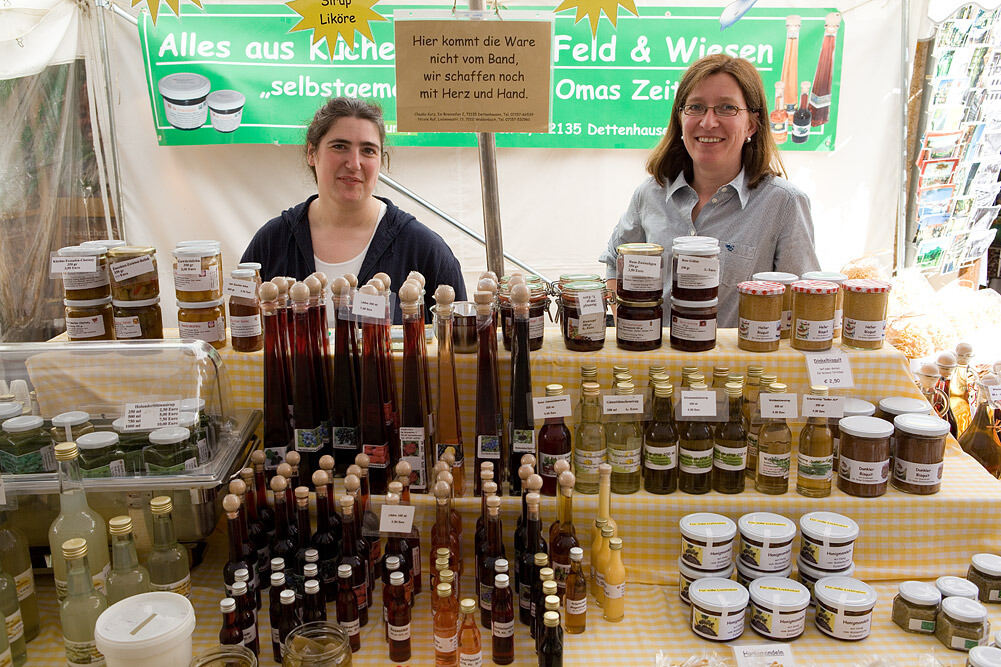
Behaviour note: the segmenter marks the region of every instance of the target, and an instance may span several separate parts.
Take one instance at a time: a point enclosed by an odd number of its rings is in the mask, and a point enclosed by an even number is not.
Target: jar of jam
[[[891,285],[880,280],[845,280],[842,286],[844,304],[844,315],[842,337],[842,344],[857,349],[880,349],[883,345],[889,296]]]
[[[903,492],[921,495],[937,494],[941,486],[946,436],[951,428],[948,422],[933,416],[917,414],[906,414],[895,417],[893,421],[894,427],[895,452],[893,462],[892,485]]]
[[[5,420],[2,425],[3,436],[0,440],[0,467],[4,473],[11,474],[41,473],[55,470],[55,462],[53,448],[48,434],[43,429],[44,420],[39,416],[25,415]]]
[[[852,416],[873,416],[875,412],[876,408],[872,403],[859,399],[849,397],[844,399],[843,404],[843,413],[841,418],[831,417],[828,420],[828,425],[831,430],[832,439],[834,471],[838,471],[838,466],[840,446],[840,431],[838,428],[838,422],[842,418]]]
[[[90,420],[90,416],[87,412],[78,410],[61,413],[51,419],[50,435],[53,445],[63,442],[77,441],[80,436],[94,432],[94,427]]]
[[[690,352],[708,351],[714,348],[716,344],[716,331],[718,311],[718,299],[714,298],[706,301],[688,301],[671,297],[670,346],[675,349]]]
[[[246,285],[251,296],[239,296],[231,294],[229,302],[229,321],[231,341],[233,349],[238,352],[253,352],[263,349],[263,335],[260,304],[257,294],[258,283],[252,270],[248,269],[236,269],[230,273],[235,284]]]
[[[59,257],[77,258],[83,263],[89,264],[94,263],[96,271],[91,272],[86,268],[82,271],[63,272],[62,276],[64,291],[64,298],[71,300],[78,300],[82,301],[100,299],[111,295],[110,281],[108,267],[107,251],[103,247],[86,246],[62,247],[58,252]]]
[[[601,281],[576,281],[561,285],[559,293],[559,307],[561,327],[567,349],[575,351],[596,351],[603,347],[606,333],[605,328],[606,310],[605,287]]]
[[[549,306],[548,289],[544,282],[529,282],[526,278],[526,284],[529,290],[529,349],[535,351],[542,347],[544,339],[545,317],[548,312]],[[513,330],[513,309],[510,296],[510,287],[505,279],[509,277],[503,276],[499,297],[503,343],[505,350],[511,350],[511,338]]]
[[[663,298],[664,285],[663,246],[653,243],[628,243],[617,246],[616,275],[616,294],[619,299],[636,302],[648,302]]]
[[[839,428],[841,437],[837,488],[848,494],[859,497],[875,497],[885,494],[890,474],[890,438],[893,433],[893,425],[879,418],[858,416],[842,418],[839,423]]]
[[[255,275],[255,280],[259,286],[262,281],[261,274],[262,264],[257,262],[240,262],[237,266],[238,269],[248,269],[253,271]]]
[[[739,301],[738,344],[739,349],[756,352],[767,352],[776,351],[779,347],[783,317],[783,300],[786,289],[782,284],[764,281],[746,281],[738,284]]]
[[[842,284],[847,280],[847,276],[837,272],[814,271],[803,273],[802,280],[807,281],[823,281],[835,284],[838,288],[837,296],[835,304],[834,325],[833,336],[837,337],[841,335],[843,315],[843,310],[844,292],[841,288]]]
[[[179,337],[202,340],[210,344],[218,350],[226,346],[226,329],[222,306],[222,298],[213,300],[201,302],[191,302],[177,301],[178,313]]]
[[[793,294],[791,289],[791,285],[800,279],[797,275],[783,272],[759,272],[752,275],[752,281],[761,281],[777,283],[783,285],[785,288],[782,301],[782,318],[781,339],[789,339],[792,325],[792,312]]]
[[[672,248],[672,283],[671,296],[680,300],[695,301],[705,301],[718,298],[720,275],[719,240],[701,241],[693,241],[693,237],[680,237],[673,240]]]
[[[216,247],[196,246],[177,247],[174,251],[174,265],[173,269],[176,297],[179,302],[201,302],[218,300],[222,297],[221,280],[221,253]]]
[[[616,314],[616,344],[619,349],[630,351],[647,351],[660,348],[662,344],[663,310],[663,300],[636,302],[619,299]]]
[[[835,309],[839,288],[836,284],[824,281],[801,280],[792,284],[793,298],[793,318],[791,344],[794,349],[810,351],[823,351],[831,348],[834,335],[834,327]]]
[[[163,339],[163,331],[162,314],[159,302],[159,296],[154,298],[136,301],[127,301],[113,300],[113,306],[115,338],[119,340],[136,339]]]
[[[71,341],[81,341],[114,340],[113,312],[111,305],[112,298],[108,296],[103,298],[87,300],[64,300],[65,310],[65,319],[67,338]]]
[[[112,295],[115,300],[128,301],[136,301],[152,299],[159,296],[159,283],[156,258],[156,251],[154,247],[123,246],[108,250],[108,259],[112,283]]]

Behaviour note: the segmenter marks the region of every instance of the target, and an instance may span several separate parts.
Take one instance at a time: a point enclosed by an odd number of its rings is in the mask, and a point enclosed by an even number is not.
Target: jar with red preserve
[[[662,338],[663,300],[637,302],[619,299],[616,314],[616,343],[618,348],[629,351],[647,351],[660,348],[662,344]]]
[[[559,301],[560,320],[566,348],[575,351],[596,351],[603,347],[605,339],[606,300],[604,283],[597,281],[577,281],[561,285]]]
[[[617,246],[616,277],[616,294],[619,299],[636,302],[650,302],[662,298],[664,285],[663,246],[653,243],[628,243]]]
[[[672,348],[689,352],[709,351],[715,347],[718,312],[718,298],[705,301],[690,301],[678,299],[671,297],[670,344]]]
[[[671,297],[677,299],[691,301],[706,301],[718,297],[720,273],[720,252],[718,239],[705,237],[677,237],[672,243],[672,280]]]

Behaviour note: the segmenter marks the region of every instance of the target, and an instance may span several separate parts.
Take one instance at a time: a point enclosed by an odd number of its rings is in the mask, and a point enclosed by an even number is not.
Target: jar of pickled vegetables
[[[155,248],[139,246],[121,246],[108,250],[108,259],[112,283],[112,296],[116,301],[142,301],[159,297],[159,283]]]
[[[125,459],[127,474],[132,475],[140,475],[144,473],[143,450],[149,443],[149,434],[156,429],[130,430],[126,429],[126,418],[122,417],[112,421],[112,427],[119,438],[119,444]]]
[[[202,340],[210,344],[218,350],[226,346],[226,329],[224,316],[222,308],[222,298],[208,301],[194,302],[177,301],[179,334],[181,338],[186,338]]]
[[[90,478],[122,477],[126,475],[125,455],[119,444],[119,437],[114,431],[98,431],[83,435],[76,440],[79,454],[78,459],[82,477]]]
[[[86,411],[70,411],[59,414],[52,418],[51,423],[50,435],[53,445],[63,442],[76,441],[80,436],[95,431],[89,415]]]
[[[122,301],[114,299],[112,303],[113,307],[115,338],[118,340],[163,339],[162,313],[159,303],[159,296],[150,299],[135,301]]]
[[[65,299],[83,301],[105,298],[111,295],[110,282],[108,267],[107,251],[101,247],[92,247],[72,246],[61,248],[57,253],[59,257],[76,258],[87,264],[93,263],[95,268],[93,272],[88,269],[81,271],[64,272],[62,275]]]
[[[102,298],[87,300],[64,300],[65,310],[65,319],[67,338],[71,341],[81,341],[114,340],[113,310],[111,304],[112,298],[108,296]]]
[[[158,429],[149,434],[149,446],[144,448],[143,453],[145,467],[147,475],[172,475],[196,468],[198,464],[197,451],[190,443],[191,434],[188,428],[175,426]]]

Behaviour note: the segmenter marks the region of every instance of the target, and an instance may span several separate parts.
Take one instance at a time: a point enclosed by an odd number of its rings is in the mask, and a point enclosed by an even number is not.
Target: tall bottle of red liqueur
[[[378,319],[381,332],[378,355],[380,366],[380,377],[384,402],[383,407],[383,417],[389,444],[386,477],[387,484],[390,479],[390,471],[396,462],[395,457],[399,451],[398,432],[398,407],[396,391],[395,372],[391,349],[391,340],[392,308],[390,300],[389,277],[383,273],[379,273],[367,283],[375,287],[384,304],[384,315]]]
[[[294,422],[294,448],[302,457],[301,467],[310,471],[316,467],[312,458],[322,447],[322,432],[321,415],[318,410],[317,395],[321,385],[316,377],[316,346],[310,321],[309,304],[309,288],[303,283],[296,283],[289,290],[292,303],[293,320],[292,381],[292,395]]]
[[[498,288],[497,275],[490,271],[486,271],[481,274],[477,284],[476,291],[488,292],[492,298],[492,330],[490,334],[490,340],[492,344],[494,360],[499,359],[498,352],[497,332],[498,314],[499,309],[497,296]],[[508,450],[509,444],[506,440],[502,410],[498,409],[497,420],[497,428],[502,437],[502,455],[501,460],[505,462],[504,470],[494,471],[504,473],[503,477],[495,478],[501,488],[507,480],[506,476],[514,472],[506,469],[506,464],[509,455]],[[495,376],[497,402],[500,406],[501,395],[498,371]]]
[[[569,466],[572,449],[572,436],[562,417],[547,417],[539,431],[538,442],[539,470],[543,480],[542,495],[555,496],[557,488],[557,474],[554,469],[557,461],[565,460]],[[563,386],[559,384],[548,384],[545,389],[547,397],[563,396],[564,392]]]
[[[337,476],[343,476],[347,467],[360,450],[359,431],[359,400],[353,344],[355,340],[354,324],[350,317],[350,286],[345,278],[337,277],[331,283],[334,322],[334,342],[331,379],[331,440]]]
[[[510,436],[511,444],[509,466],[509,470],[517,470],[521,456],[526,453],[536,455],[535,433],[532,400],[531,372],[529,354],[529,289],[520,282],[511,287],[511,299],[513,306],[513,327],[511,357]],[[520,479],[512,475],[510,487],[511,495],[521,494]]]
[[[233,596],[233,586],[236,581],[236,570],[245,569],[252,572],[253,561],[248,561],[244,553],[244,546],[240,514],[240,502],[235,494],[227,494],[223,501],[223,508],[227,518],[227,525],[229,537],[229,558],[223,569],[224,582],[228,596]]]
[[[393,318],[393,310],[391,300],[392,281],[389,275],[380,271],[373,276],[373,280],[378,280],[381,284],[380,293],[386,301],[386,316],[383,325],[383,353],[387,363],[384,368],[384,373],[388,387],[389,405],[390,420],[397,428],[399,421],[396,376],[395,366],[392,359],[391,336],[391,330]]]
[[[438,344],[438,395],[436,429],[436,453],[440,459],[447,447],[454,447],[455,459],[452,470],[454,481],[454,494],[460,498],[464,493],[464,459],[456,380],[454,351],[452,345],[453,304],[455,297],[454,289],[447,285],[439,285],[435,292],[435,309],[436,333]]]
[[[421,578],[422,566],[421,568],[420,532],[416,521],[414,521],[410,532],[404,535],[404,540],[409,551],[410,569],[409,577],[413,583],[413,593],[418,594],[422,591]],[[407,506],[411,505],[406,483],[402,481],[402,475],[400,479],[389,484],[389,493],[397,494],[400,499],[400,505]],[[405,461],[401,461],[396,467],[407,465]],[[409,474],[405,477],[409,478]]]
[[[266,579],[269,573],[270,553],[270,538],[264,523],[261,519],[257,494],[254,469],[249,466],[240,470],[240,478],[244,482],[245,494],[244,504],[247,514],[248,534],[253,545],[257,552],[258,572],[261,588],[269,587]]]
[[[518,517],[514,537],[514,542],[516,558],[520,555],[525,543],[525,536],[527,513],[526,493],[527,493],[526,483],[531,475],[534,474],[535,456],[530,454],[522,455],[521,464],[518,469],[518,475],[521,486],[521,512]],[[541,488],[541,477],[539,477],[539,487],[536,492]],[[517,576],[514,581],[517,582]]]
[[[379,538],[379,519],[372,509],[371,496],[369,477],[370,463],[366,454],[357,454],[355,461],[361,472],[359,476],[360,486],[356,493],[352,487],[351,492],[359,503],[356,507],[356,517],[361,519],[362,534],[371,544],[374,552],[373,561],[376,565],[375,570],[376,574],[382,576],[378,564],[381,560],[381,544]],[[392,474],[392,470],[387,470],[387,476]]]
[[[502,410],[498,393],[498,369],[496,353],[496,337],[493,314],[494,295],[488,291],[477,291],[473,297],[476,304],[477,350],[476,410],[476,447],[474,463],[474,471],[481,470],[481,463],[486,461],[493,462],[495,466],[495,481],[502,482],[506,466],[502,462],[503,451],[502,432]],[[474,480],[474,495],[480,494],[480,477]]]
[[[502,523],[499,515],[500,499],[497,495],[492,495],[487,498],[486,540],[483,553],[477,564],[479,572],[479,597],[481,617],[481,626],[486,627],[491,627],[491,616],[493,587],[491,578],[494,574],[494,565],[497,560],[505,557]]]
[[[378,495],[385,494],[387,480],[387,467],[389,463],[390,434],[387,430],[384,410],[388,400],[383,391],[382,361],[380,355],[383,338],[383,328],[380,319],[362,318],[363,347],[361,365],[361,432],[362,451],[370,458],[369,480],[372,492]],[[379,297],[378,290],[372,285],[366,285],[359,289],[359,298]]]
[[[294,555],[294,564],[290,571],[295,574],[292,583],[297,595],[301,597],[303,593],[304,577],[304,567],[306,563],[306,551],[313,548],[310,542],[309,488],[304,486],[299,486],[295,490],[296,511],[299,525],[302,527],[299,532],[298,541]]]
[[[355,370],[354,375],[356,382],[356,392],[360,397],[361,393],[361,342],[358,324],[352,323],[351,328],[352,336],[350,341],[351,351]],[[354,274],[348,273],[342,277],[348,282],[348,304],[349,308],[353,307],[353,300],[358,291],[358,279]]]
[[[336,510],[336,500],[334,496],[334,492],[335,460],[333,456],[329,455],[325,455],[320,458],[319,463],[321,469],[326,473],[328,482],[326,489],[327,505],[332,515],[337,517]],[[337,528],[339,534],[339,524]]]
[[[267,533],[269,542],[273,539],[275,527],[275,515],[269,503],[267,491],[268,487],[266,471],[266,456],[264,450],[255,450],[251,455],[251,463],[253,464],[254,474],[255,500],[257,504],[258,515]]]
[[[458,563],[457,575],[461,576],[463,570],[462,553],[461,547],[462,541],[462,521],[461,516],[455,508],[455,500],[454,481],[451,472],[444,471],[438,474],[438,480],[446,484],[449,491],[449,499],[448,503],[449,507],[450,527],[455,544],[457,545]]]
[[[333,481],[323,469],[313,473],[312,479],[316,492],[316,519],[317,527],[310,540],[311,546],[319,552],[319,579],[326,601],[331,602],[335,601],[337,592],[337,575],[336,570],[340,555],[341,545],[341,521],[337,514],[330,511],[327,492],[329,487],[333,486]]]
[[[278,465],[276,469],[276,477],[283,477],[285,481],[283,496],[285,501],[284,510],[286,514],[289,536],[295,544],[298,539],[298,530],[297,515],[295,509],[295,504],[293,478],[293,470],[291,466],[287,461]],[[287,564],[291,564],[291,561],[287,560]]]
[[[428,410],[424,393],[426,384],[423,349],[425,345],[424,324],[419,305],[420,291],[415,282],[407,281],[400,287],[399,296],[402,313],[404,342],[402,376],[402,399],[400,407],[399,439],[400,447],[397,458],[410,466],[411,472],[415,474],[411,485],[415,491],[426,492],[429,485],[428,477],[431,467],[431,452],[427,441],[428,429]]]
[[[260,609],[261,596],[261,573],[267,571],[269,560],[262,562],[257,545],[262,537],[267,538],[260,525],[254,525],[253,530],[249,517],[249,505],[247,495],[247,487],[243,479],[233,479],[229,485],[229,491],[238,498],[240,504],[238,512],[240,520],[243,542],[242,547],[245,558],[251,566],[248,570],[250,589],[255,601],[256,609]]]
[[[540,515],[540,495],[534,491],[526,494],[527,499],[528,515],[526,525],[527,530],[525,547],[514,566],[518,577],[519,613],[520,621],[526,625],[530,625],[532,621],[531,604],[532,598],[531,594],[534,569],[535,554],[548,554],[548,545],[542,533],[542,523]]]
[[[571,548],[580,546],[576,534],[573,518],[572,496],[575,479],[573,473],[567,471],[560,474],[559,480],[560,494],[558,507],[559,517],[559,531],[550,544],[550,562],[555,574],[558,590],[558,595],[562,601],[566,588],[566,579],[571,567],[570,554]]]
[[[488,478],[483,484],[481,499],[481,514],[477,519],[476,528],[474,534],[474,545],[475,563],[480,563],[485,550],[487,538],[487,520],[488,516],[487,499],[492,495],[496,495],[498,490],[496,483],[492,481],[492,471],[485,470],[484,473]],[[475,584],[478,591],[481,582],[480,577],[480,567],[474,568]]]
[[[386,559],[392,557],[398,558],[400,571],[405,574],[407,580],[406,584],[408,601],[412,601],[414,593],[414,580],[412,576],[412,552],[406,539],[407,533],[391,532],[384,533],[386,544],[381,565],[382,573],[380,577],[386,582],[385,567]],[[398,492],[388,491],[385,498],[386,505],[399,506],[400,502]],[[390,484],[396,488],[400,487],[397,481]]]
[[[423,376],[425,383],[424,391],[425,403],[428,412],[426,442],[435,443],[435,426],[434,421],[433,398],[430,381],[429,368],[425,344],[421,349],[422,355]],[[425,278],[419,271],[412,271],[408,274],[407,282],[412,282],[418,286],[420,295],[418,302],[421,321],[426,324],[428,320],[425,302]],[[433,482],[429,480],[427,493],[429,493]],[[432,459],[434,453],[429,453]],[[427,337],[425,333],[425,342]]]
[[[280,349],[283,361],[283,366],[285,370],[285,394],[288,400],[287,410],[290,419],[293,413],[291,376],[292,366],[292,343],[294,323],[293,324],[291,303],[289,297],[289,289],[294,280],[286,277],[275,276],[271,281],[278,288],[277,309],[279,330],[281,345]]]
[[[265,341],[263,365],[263,401],[264,405],[263,426],[263,443],[265,449],[273,449],[282,454],[292,445],[292,427],[289,412],[290,396],[287,392],[288,375],[286,363],[284,330],[278,302],[279,296],[278,287],[272,282],[264,282],[259,289]]]
[[[343,534],[342,539],[342,552],[339,564],[339,568],[346,565],[351,567],[351,585],[355,595],[360,626],[366,625],[368,620],[369,578],[368,566],[363,560],[357,549],[358,539],[356,532],[354,509],[354,499],[347,495],[340,498]]]
[[[317,469],[319,456],[331,453],[331,398],[330,391],[331,383],[329,346],[325,311],[323,283],[315,272],[303,281],[309,289],[310,294],[308,310],[310,323],[310,334],[313,340],[314,350],[314,376],[317,383],[314,392],[314,405],[319,417],[322,438],[321,449],[306,463],[312,463],[312,467],[304,469],[302,479],[307,485],[311,480],[312,472]]]
[[[829,121],[832,93],[833,64],[836,41],[841,19],[841,13],[833,12],[826,15],[824,35],[810,98],[809,107],[811,114],[811,126],[816,127],[824,124]]]
[[[295,542],[290,535],[289,528],[286,495],[287,480],[282,475],[277,475],[271,479],[271,487],[274,494],[275,506],[275,535],[270,547],[271,557],[283,559],[287,572],[291,570],[294,562]]]
[[[345,478],[345,493],[354,500],[354,512],[355,522],[354,529],[358,554],[366,564],[368,574],[367,579],[371,594],[374,587],[377,565],[381,558],[381,543],[377,530],[374,534],[364,529],[364,504],[361,492],[360,469],[356,464],[348,467],[348,473]],[[368,603],[371,607],[371,598]]]

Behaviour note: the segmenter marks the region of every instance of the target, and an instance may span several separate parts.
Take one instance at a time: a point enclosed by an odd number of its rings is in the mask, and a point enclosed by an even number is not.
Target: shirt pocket
[[[721,241],[721,283],[728,286],[735,286],[741,282],[750,280],[754,271],[756,252],[756,246],[745,244]]]

